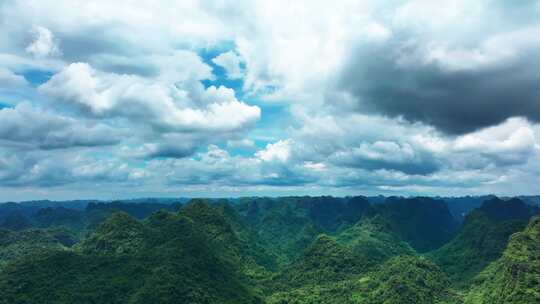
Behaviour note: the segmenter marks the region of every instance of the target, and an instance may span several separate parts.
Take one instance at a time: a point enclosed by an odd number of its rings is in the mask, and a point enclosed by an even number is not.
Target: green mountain
[[[278,264],[283,266],[295,260],[315,239],[320,234],[324,232],[322,228],[316,225],[309,216],[308,209],[299,207],[295,200],[286,198],[282,199],[277,199],[263,198],[261,199],[250,199],[239,204],[236,208],[246,223],[250,225],[267,252],[277,257]]]
[[[87,203],[85,209],[70,209],[62,206],[38,209],[7,203],[2,219],[10,229],[0,230],[0,304],[45,303],[108,303],[279,304],[351,304],[434,303],[439,304],[538,303],[540,218],[528,221],[539,209],[516,199],[502,200],[490,197],[483,205],[469,213],[459,230],[444,201],[428,198],[379,198],[373,206],[363,197],[285,197],[281,198],[247,198],[231,200],[209,200],[195,199],[180,206],[147,203],[128,205],[118,202],[107,204]]]
[[[75,250],[51,250],[28,256],[8,264],[0,274],[0,303],[258,303],[262,301],[248,279],[227,256],[223,256],[206,231],[208,227],[199,227],[188,216],[164,212],[156,213],[143,222],[139,222],[126,214],[114,214]]]
[[[424,258],[412,256],[399,256],[391,259],[382,265],[378,270],[363,277],[358,280],[359,287],[353,296],[355,303],[368,304],[441,304],[460,303],[459,296],[450,289],[450,281],[440,269],[435,264]]]
[[[520,199],[514,198],[507,200],[503,200],[498,198],[494,198],[489,200],[485,201],[479,209],[482,211],[492,219],[500,221],[517,219],[526,220],[537,214],[540,214],[540,207],[529,205]]]
[[[371,218],[366,218],[355,225],[338,234],[336,237],[338,241],[351,247],[354,254],[361,263],[367,268],[377,265],[385,261],[391,257],[399,255],[414,255],[415,251],[410,245],[393,232],[391,225],[384,219],[378,216]]]
[[[254,230],[248,226],[233,208],[225,202],[210,204],[207,200],[193,200],[180,210],[180,214],[189,218],[205,233],[222,255],[226,256],[242,268],[249,275],[255,277],[261,276],[268,270],[275,270],[277,266],[277,256],[271,254],[266,251],[264,245],[258,238]]]
[[[31,227],[31,224],[28,218],[20,212],[13,212],[6,216],[2,222],[0,224],[0,228],[3,229],[13,230],[17,231],[27,229]]]
[[[16,231],[0,229],[0,270],[6,266],[9,262],[14,261],[23,257],[42,252],[51,249],[62,250],[74,244],[75,242],[73,234],[68,230],[57,228],[59,229],[50,229],[46,230],[42,229],[32,229],[21,231]]]
[[[282,273],[277,279],[281,285],[282,289],[294,288],[309,285],[319,285],[330,282],[342,281],[350,278],[362,272],[363,268],[363,261],[357,258],[350,248],[339,243],[333,238],[323,234],[318,237],[296,261],[284,269]]]
[[[403,254],[415,254],[414,250],[405,242],[395,235],[387,223],[379,217],[365,219],[353,226],[339,233],[334,237],[322,234],[318,236],[310,246],[290,265],[272,279],[269,285],[269,291],[268,303],[355,303],[353,291],[358,289],[359,278],[392,257]]]
[[[426,252],[440,247],[450,240],[455,234],[458,224],[449,211],[444,201],[425,197],[406,198],[394,197],[386,198],[385,204],[375,204],[368,214],[369,217],[379,216],[387,221],[395,233],[410,244],[413,248],[419,252]]]
[[[80,251],[85,254],[106,255],[126,255],[135,254],[143,249],[145,235],[146,233],[144,224],[124,212],[118,212],[113,214],[88,237],[80,244]]]
[[[521,232],[513,234],[503,255],[500,259],[493,263],[475,279],[474,284],[469,294],[466,299],[465,303],[470,304],[495,304],[499,303],[512,304],[533,304],[540,303],[540,217],[534,217],[530,222],[526,228]]]
[[[503,201],[498,199],[487,200],[480,208],[468,214],[463,226],[457,236],[450,243],[427,255],[434,261],[446,272],[457,287],[464,288],[468,286],[471,279],[483,270],[487,265],[500,257],[506,247],[509,237],[514,233],[523,230],[533,210],[520,200]]]

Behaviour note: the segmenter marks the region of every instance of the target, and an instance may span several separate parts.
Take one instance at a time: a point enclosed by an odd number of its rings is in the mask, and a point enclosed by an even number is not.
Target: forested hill
[[[491,196],[470,208],[460,202],[459,210],[468,210],[463,218],[457,218],[451,206],[456,200],[424,197],[402,198],[324,197],[298,197],[223,199],[164,202],[154,201],[121,202],[85,202],[84,207],[46,204],[42,209],[37,204],[0,203],[0,304],[25,303],[328,303],[420,303],[486,303],[539,303],[540,266],[538,262],[539,208],[519,198],[501,199]]]

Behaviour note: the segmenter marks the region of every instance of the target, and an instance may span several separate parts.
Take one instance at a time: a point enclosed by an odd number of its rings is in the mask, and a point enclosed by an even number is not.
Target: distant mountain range
[[[410,197],[292,197],[250,197],[235,199],[157,199],[105,202],[93,201],[0,203],[0,304],[25,303],[349,303],[375,304],[410,303],[469,304],[516,303],[540,303],[540,258],[540,207],[524,197],[498,198],[494,196],[450,198]]]

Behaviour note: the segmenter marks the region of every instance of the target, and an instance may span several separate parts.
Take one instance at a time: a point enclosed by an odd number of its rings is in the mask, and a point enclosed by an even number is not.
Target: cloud
[[[228,140],[227,143],[227,147],[232,148],[254,148],[255,146],[255,142],[252,140],[245,138],[244,139],[234,140]]]
[[[20,88],[28,85],[28,83],[24,77],[20,75],[18,75],[7,69],[3,68],[0,67],[0,84],[1,90],[17,88]]]
[[[256,151],[256,156],[263,161],[268,162],[274,161],[285,162],[289,160],[291,152],[291,146],[293,145],[293,141],[290,138],[285,140],[280,140],[274,143],[267,144],[266,148],[262,150]]]
[[[48,29],[44,27],[40,26],[35,26],[32,30],[33,41],[27,46],[25,50],[29,53],[36,57],[40,58],[60,55],[61,53],[54,36],[52,32]]]
[[[216,57],[212,59],[212,62],[221,67],[225,69],[227,78],[232,79],[238,79],[243,78],[243,71],[241,66],[242,58],[232,51],[227,51],[229,52],[222,53]]]
[[[81,195],[97,188],[120,196],[169,191],[202,195],[293,194],[423,193],[427,194],[535,191],[529,182],[540,176],[538,85],[539,1],[516,2],[483,0],[473,2],[461,0],[438,3],[422,0],[389,2],[345,0],[330,6],[326,1],[187,1],[157,6],[155,1],[141,1],[135,8],[126,1],[42,1],[5,1],[0,4],[0,103],[11,107],[0,109],[0,185],[7,196]]]
[[[401,143],[390,141],[377,141],[373,143],[361,143],[358,147],[354,147],[343,151],[338,151],[331,156],[331,161],[337,164],[352,167],[361,167],[368,170],[375,170],[379,169],[394,170],[409,174],[416,174],[425,175],[433,173],[440,169],[440,164],[436,161],[432,155],[420,152],[420,150],[414,150],[409,143]]]
[[[536,140],[536,134],[532,127],[526,120],[519,118],[513,118],[500,125],[462,136],[455,139],[452,146],[454,151],[459,152],[467,152],[473,154],[481,155],[493,159],[500,166],[516,164],[525,164],[540,148]]]
[[[21,103],[13,108],[8,108],[0,109],[0,146],[18,147],[25,150],[32,149],[42,149],[46,150],[67,148],[74,147],[89,147],[113,145],[119,143],[121,139],[121,131],[102,124],[95,124],[86,125],[82,122],[71,118],[61,116],[35,108],[27,103]]]
[[[352,96],[354,103],[345,107],[359,112],[383,115],[393,118],[400,117],[412,122],[419,122],[430,125],[447,134],[460,135],[499,124],[511,117],[522,116],[534,122],[540,122],[540,94],[537,89],[540,77],[537,71],[540,66],[536,60],[531,60],[540,49],[540,25],[521,23],[517,20],[507,29],[482,33],[467,33],[459,21],[465,11],[461,5],[446,18],[442,16],[441,27],[433,26],[422,30],[415,27],[412,18],[422,14],[402,11],[410,4],[398,11],[396,19],[403,23],[408,21],[405,26],[395,26],[393,35],[375,43],[358,43],[344,67],[338,87]],[[481,11],[472,11],[477,18],[488,18],[490,10],[484,7]],[[470,26],[473,18],[469,16],[463,19],[463,23]],[[428,9],[432,5],[421,3],[422,7]]]
[[[229,132],[249,126],[260,118],[260,109],[256,106],[251,106],[237,100],[228,94],[223,95],[228,99],[218,100],[224,90],[212,95],[213,101],[207,104],[198,104],[201,100],[191,100],[190,92],[180,86],[131,75],[108,73],[101,72],[84,63],[73,63],[54,76],[46,83],[39,87],[39,91],[55,101],[60,101],[67,105],[75,108],[87,115],[100,118],[113,117],[122,117],[134,121],[149,123],[155,128],[175,132],[187,132],[208,131]],[[217,88],[211,88],[202,92],[202,97],[215,92]]]

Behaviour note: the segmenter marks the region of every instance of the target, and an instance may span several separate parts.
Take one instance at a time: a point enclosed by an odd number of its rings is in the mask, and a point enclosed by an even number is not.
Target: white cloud
[[[509,64],[514,60],[518,60],[523,53],[540,46],[540,27],[534,26],[491,36],[480,42],[478,46],[474,47],[461,47],[452,46],[442,43],[437,44],[433,43],[429,44],[426,51],[425,59],[426,63],[436,62],[442,67],[453,71],[464,70],[472,70],[496,65]]]
[[[211,60],[217,65],[225,69],[227,77],[230,79],[238,79],[243,78],[243,71],[241,67],[242,59],[238,54],[232,51],[227,51],[229,52],[222,53],[216,57]]]
[[[8,108],[0,109],[0,142],[4,141],[4,145],[14,147],[18,147],[24,150],[41,149],[54,149],[76,147],[88,147],[108,145],[112,145],[120,142],[122,131],[102,124],[97,124],[85,125],[84,122],[67,117],[60,116],[53,113],[35,108],[28,103],[21,103],[13,108]]]
[[[255,145],[254,141],[246,138],[238,140],[228,140],[227,143],[227,147],[232,148],[253,148]]]
[[[519,118],[512,118],[500,125],[488,128],[469,134],[459,137],[454,141],[452,146],[454,151],[459,152],[466,152],[477,155],[483,155],[497,161],[499,165],[518,164],[526,163],[540,148],[536,140],[536,135],[534,129],[525,119]]]
[[[362,47],[370,48],[378,43],[400,42],[392,46],[400,63],[406,65],[429,65],[447,72],[469,73],[475,70],[511,64],[539,47],[537,13],[538,6],[488,1],[467,2],[460,0],[435,4],[431,1],[386,2],[345,0],[329,5],[327,1],[181,1],[165,5],[145,0],[134,6],[128,1],[62,1],[5,1],[0,4],[0,20],[4,20],[0,38],[0,85],[18,93],[8,100],[15,108],[0,110],[0,184],[39,185],[110,182],[113,190],[129,182],[144,182],[158,192],[174,185],[217,191],[225,188],[241,192],[259,187],[325,187],[324,191],[347,188],[352,191],[386,191],[390,193],[425,191],[433,193],[509,189],[525,189],[519,183],[540,177],[539,125],[515,117],[494,127],[455,137],[446,135],[429,126],[363,113],[353,95],[339,87],[341,72]],[[205,60],[209,60],[225,69],[228,79],[242,79],[242,92],[224,87]],[[37,71],[55,75],[36,94],[23,76]],[[272,142],[262,149],[257,148],[252,138],[262,139]],[[266,101],[282,103],[278,111],[267,105]],[[215,54],[216,50],[231,50],[208,59],[204,54]],[[79,154],[85,156],[63,164],[62,159],[72,159]],[[21,95],[32,103],[18,104]],[[99,150],[102,160],[89,156]],[[352,80],[359,83],[367,80],[359,77]]]
[[[33,41],[27,46],[25,50],[29,53],[36,57],[41,58],[52,56],[60,55],[61,53],[56,40],[52,32],[48,29],[44,27],[40,26],[35,26],[32,30]]]
[[[326,165],[323,163],[317,163],[308,161],[304,163],[304,167],[310,170],[318,171],[322,171],[326,169]]]
[[[260,159],[266,162],[277,161],[283,162],[287,162],[291,155],[291,146],[293,145],[293,141],[290,138],[285,140],[280,140],[274,143],[267,144],[266,148],[262,150],[256,151],[256,156]]]
[[[183,88],[177,85],[131,75],[122,75],[97,71],[87,64],[83,63],[74,63],[55,75],[46,83],[40,86],[39,91],[55,101],[61,101],[70,106],[76,107],[90,115],[97,117],[123,117],[136,121],[148,122],[155,127],[181,132],[200,131],[209,131],[228,132],[243,128],[256,121],[260,118],[260,109],[255,106],[251,106],[237,100],[225,89],[218,89],[212,87],[201,93],[213,101],[200,107],[197,103],[202,100],[191,100],[189,88]],[[224,96],[228,99],[218,99]]]
[[[0,67],[0,88],[3,89],[7,89],[18,88],[23,87],[28,85],[28,83],[24,77],[20,75],[18,75],[7,69]]]

